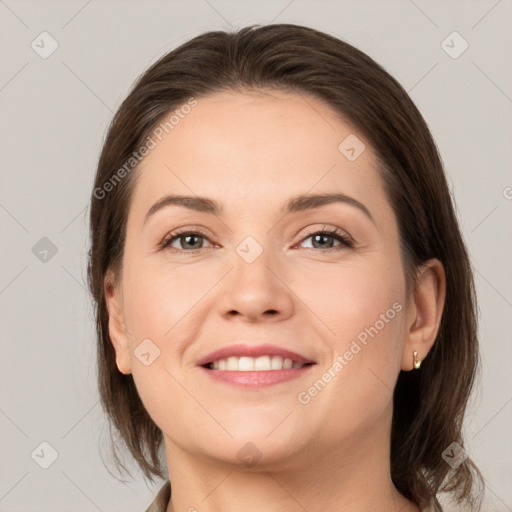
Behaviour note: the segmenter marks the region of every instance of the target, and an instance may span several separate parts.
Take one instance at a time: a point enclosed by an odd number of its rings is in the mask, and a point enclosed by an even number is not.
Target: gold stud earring
[[[416,351],[413,352],[414,360],[414,369],[419,369],[421,364],[421,361],[418,357],[418,352]]]

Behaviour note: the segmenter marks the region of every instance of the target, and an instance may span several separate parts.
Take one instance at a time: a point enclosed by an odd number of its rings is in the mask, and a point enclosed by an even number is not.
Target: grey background
[[[2,241],[0,280],[1,349],[0,370],[0,512],[27,512],[144,510],[161,484],[149,485],[136,470],[134,482],[120,483],[106,469],[99,453],[106,422],[98,402],[92,308],[85,288],[88,202],[97,159],[108,123],[137,76],[164,53],[202,31],[252,24],[285,22],[308,25],[345,39],[370,55],[402,83],[427,120],[441,152],[474,268],[481,312],[480,335],[483,358],[482,374],[466,418],[467,449],[486,477],[485,511],[512,511],[512,390],[510,373],[512,313],[511,258],[512,180],[512,0],[466,1],[317,1],[285,0],[252,2],[220,0],[160,1],[77,1],[59,2],[0,0],[1,65],[0,70],[1,150],[0,219]],[[455,30],[470,44],[458,58],[451,58],[441,43]],[[31,47],[32,41],[50,49],[50,39],[40,42],[45,30],[59,43],[56,51],[45,60]],[[46,470],[39,465],[50,462],[51,449],[39,443],[48,442],[59,455]],[[461,50],[461,41],[447,39],[453,51]]]

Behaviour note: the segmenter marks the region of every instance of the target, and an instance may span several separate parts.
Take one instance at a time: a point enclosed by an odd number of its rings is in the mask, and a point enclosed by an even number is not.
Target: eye
[[[336,249],[332,244],[332,240],[336,240],[341,243],[336,247],[340,247],[350,248],[354,245],[350,238],[338,229],[334,228],[332,229],[325,229],[320,231],[316,231],[310,234],[305,238],[303,239],[301,243],[310,238],[312,239],[312,248],[331,249]]]
[[[206,234],[199,230],[183,230],[169,233],[160,244],[161,249],[172,248],[178,251],[193,252],[204,248],[203,245],[204,240],[209,240]],[[301,241],[301,245],[306,240],[312,238],[312,249],[330,249],[339,250],[339,248],[352,248],[354,245],[350,238],[338,229],[332,228],[313,232]],[[333,246],[332,240],[340,242],[338,246]],[[177,242],[179,247],[173,246]]]
[[[188,252],[192,252],[203,248],[203,240],[208,240],[207,236],[202,232],[197,230],[196,231],[185,230],[179,231],[168,234],[161,243],[161,249],[172,247],[176,249]],[[175,240],[179,243],[181,247],[173,247]]]

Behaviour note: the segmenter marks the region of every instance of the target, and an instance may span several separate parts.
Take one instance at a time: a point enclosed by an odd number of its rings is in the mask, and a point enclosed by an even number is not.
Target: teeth
[[[267,371],[271,369],[271,360],[270,356],[262,356],[255,359],[254,360],[254,366],[253,370],[260,371]],[[251,359],[249,358],[243,358],[246,359]]]
[[[241,371],[254,371],[255,367],[255,362],[254,358],[248,357],[240,357],[238,361],[238,370]]]
[[[283,358],[280,356],[272,356],[266,355],[255,358],[245,356],[239,357],[233,356],[215,361],[211,365],[215,370],[234,371],[264,371],[288,369],[299,369],[303,367],[303,363],[294,362],[288,358]]]
[[[279,370],[283,368],[283,358],[280,356],[273,356],[271,359],[271,370]]]

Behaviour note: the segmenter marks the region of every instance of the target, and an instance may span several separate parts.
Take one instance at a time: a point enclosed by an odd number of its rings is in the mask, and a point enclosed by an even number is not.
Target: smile
[[[205,366],[210,369],[225,371],[239,371],[243,372],[252,371],[274,371],[292,369],[299,369],[306,365],[311,363],[307,363],[295,362],[291,359],[276,355],[273,356],[267,355],[256,357],[250,357],[246,356],[238,357],[234,356],[214,361]]]

